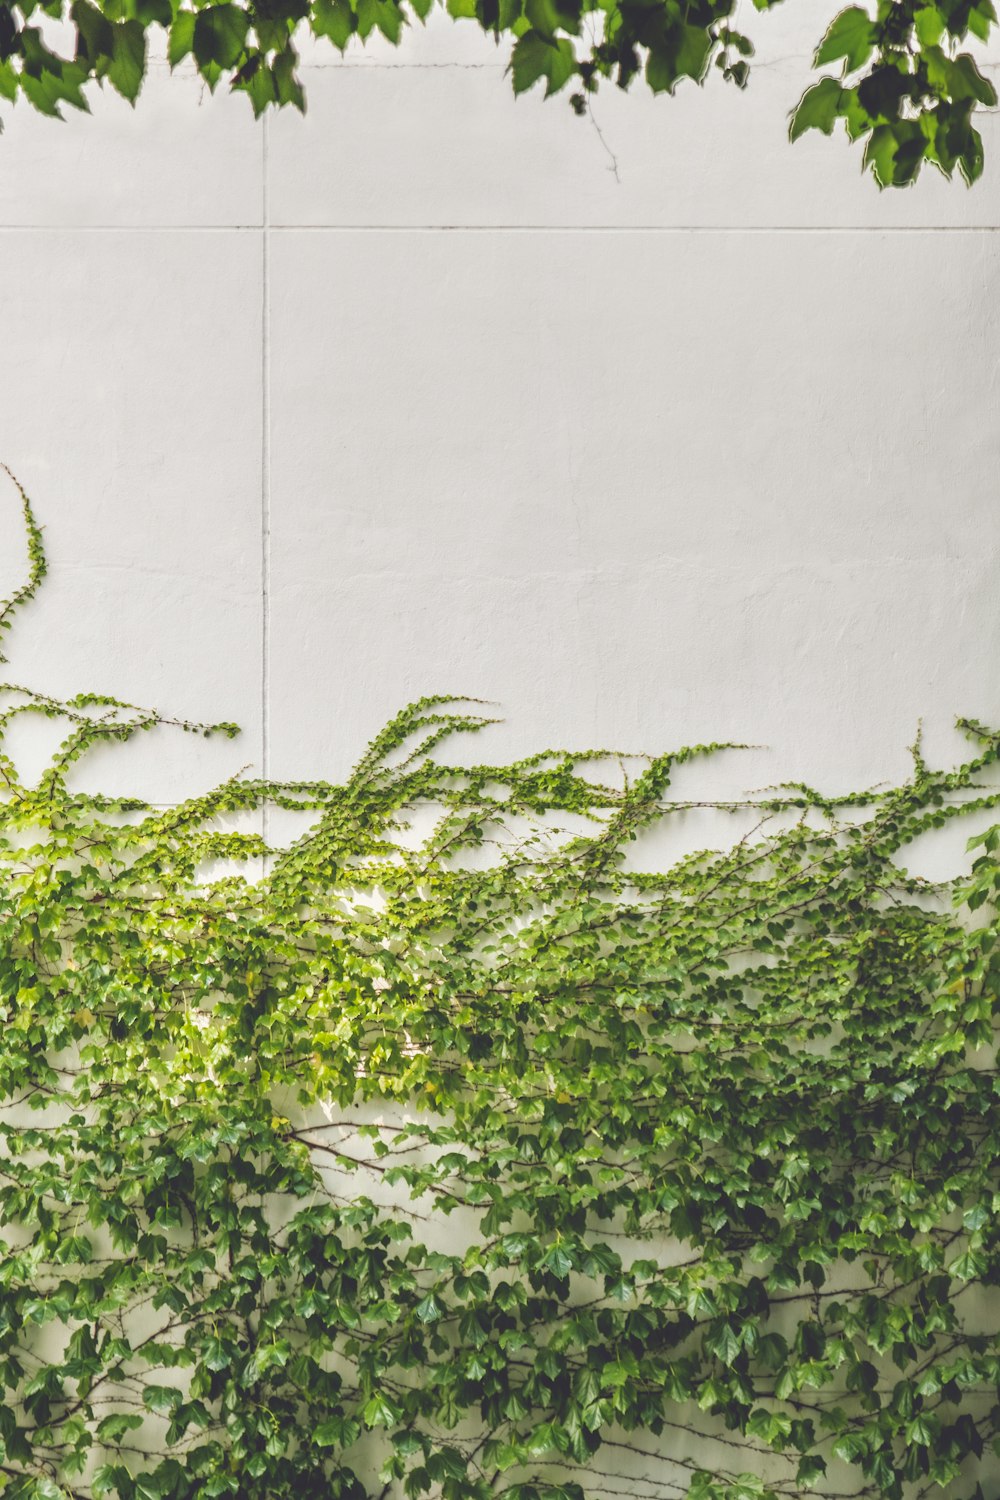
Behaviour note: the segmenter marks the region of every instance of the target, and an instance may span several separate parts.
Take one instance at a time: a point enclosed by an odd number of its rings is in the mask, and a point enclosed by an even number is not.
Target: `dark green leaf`
[[[815,66],[821,66],[844,58],[846,72],[852,72],[864,65],[871,53],[874,40],[874,28],[867,12],[858,6],[852,6],[839,13],[830,26],[815,55]]]
[[[808,129],[817,128],[829,136],[840,114],[844,92],[837,79],[826,77],[807,89],[792,116],[789,130],[790,140],[795,141]]]
[[[223,69],[231,67],[239,60],[244,47],[248,26],[248,18],[245,11],[232,2],[210,6],[198,12],[194,22],[193,37],[194,56],[200,68],[204,69],[214,64]]]

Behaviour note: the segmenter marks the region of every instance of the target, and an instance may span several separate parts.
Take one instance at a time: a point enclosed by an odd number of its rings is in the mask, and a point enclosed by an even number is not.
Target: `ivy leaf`
[[[992,82],[983,76],[972,56],[967,53],[961,53],[954,59],[951,76],[952,98],[970,98],[983,105],[991,108],[997,106],[997,92]]]
[[[715,46],[714,37],[707,28],[680,22],[667,32],[663,40],[650,47],[645,74],[647,83],[654,92],[672,92],[681,78],[688,77],[699,83],[703,78]]]
[[[403,12],[394,0],[357,0],[357,30],[360,37],[365,39],[376,29],[394,45],[399,43],[404,22]]]
[[[868,13],[860,7],[852,6],[839,13],[830,26],[815,55],[814,65],[819,67],[844,58],[845,71],[852,72],[862,67],[871,54],[874,42],[874,28]]]
[[[905,1436],[908,1443],[926,1447],[934,1443],[936,1433],[935,1427],[928,1416],[919,1413],[906,1427]]]
[[[826,1473],[826,1462],[821,1456],[813,1454],[806,1454],[799,1460],[796,1479],[798,1484],[806,1488],[812,1488]]]
[[[949,1275],[955,1279],[970,1282],[982,1276],[988,1268],[988,1261],[982,1253],[970,1247],[949,1264],[948,1269]]]
[[[392,1426],[399,1419],[400,1411],[398,1407],[386,1397],[379,1393],[375,1393],[366,1403],[363,1410],[363,1419],[368,1428],[387,1427]]]
[[[893,184],[897,143],[895,135],[890,125],[879,125],[872,130],[864,151],[863,166],[870,166],[880,187],[885,187]]]
[[[180,1391],[176,1389],[153,1384],[144,1386],[143,1393],[143,1402],[147,1409],[160,1415],[172,1416],[183,1399]]]
[[[318,1424],[313,1433],[313,1442],[320,1447],[348,1447],[356,1440],[360,1432],[360,1425],[356,1422],[338,1415],[326,1419]]]
[[[981,41],[988,41],[991,28],[997,21],[997,13],[991,0],[978,0],[978,4],[974,4],[970,10],[968,20],[969,30]]]
[[[146,33],[139,20],[126,20],[114,27],[113,36],[112,57],[106,76],[120,95],[133,104],[138,96],[144,79],[146,67]]]
[[[115,42],[115,29],[96,5],[91,4],[89,0],[74,0],[70,13],[77,30],[77,53],[96,66],[105,66],[113,53]]]
[[[577,70],[572,46],[565,37],[553,42],[534,31],[527,31],[516,40],[512,53],[510,66],[515,94],[523,93],[543,77],[546,81],[545,97],[562,88]]]
[[[117,1444],[125,1434],[131,1431],[140,1429],[143,1424],[142,1416],[132,1413],[111,1414],[98,1424],[97,1433],[98,1440],[102,1443]]]
[[[444,1310],[441,1304],[433,1294],[429,1294],[416,1305],[414,1310],[417,1317],[425,1323],[433,1323],[442,1317]]]
[[[940,40],[945,28],[945,17],[936,5],[924,5],[914,12],[914,27],[921,46],[935,46]]]
[[[351,37],[357,29],[357,18],[348,0],[316,0],[311,13],[311,27],[314,35],[327,37],[339,50],[344,51]]]
[[[959,157],[959,166],[966,183],[970,186],[982,175],[985,159],[982,138],[977,130],[969,128],[967,142]]]
[[[869,1446],[867,1437],[860,1433],[845,1433],[837,1438],[833,1444],[833,1454],[842,1461],[850,1464],[857,1463],[862,1457],[868,1453]]]
[[[845,91],[835,78],[827,77],[808,88],[793,113],[789,129],[789,136],[793,142],[809,129],[820,129],[825,135],[830,135],[841,112],[841,103]]]
[[[195,14],[189,11],[179,10],[170,29],[168,45],[168,60],[171,68],[175,67],[192,51],[194,42]]]
[[[575,34],[580,30],[581,8],[580,0],[526,0],[524,1],[524,14],[531,27],[547,40],[555,42],[559,31]]]
[[[741,1342],[728,1322],[723,1322],[716,1331],[706,1338],[706,1346],[726,1365],[732,1365],[741,1351]]]
[[[240,6],[232,3],[226,3],[211,6],[196,13],[194,24],[192,42],[195,59],[202,70],[214,65],[224,69],[233,66],[242,54],[248,28],[248,16]]]
[[[545,1255],[542,1264],[556,1276],[564,1279],[574,1268],[574,1259],[564,1246],[558,1243],[553,1245]]]
[[[152,24],[157,24],[165,28],[170,28],[175,13],[169,0],[133,0],[135,18],[145,30]]]

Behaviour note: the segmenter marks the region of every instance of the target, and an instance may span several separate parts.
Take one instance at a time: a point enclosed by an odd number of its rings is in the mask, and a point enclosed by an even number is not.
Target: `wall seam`
[[[270,240],[269,203],[269,140],[268,119],[265,113],[261,125],[262,136],[261,247],[262,290],[261,325],[261,667],[261,774],[266,781],[270,774],[270,724],[269,720],[270,672],[270,582],[271,567],[270,546],[271,517],[270,428]],[[261,812],[261,831],[265,844],[269,837],[269,810],[265,800]]]
[[[547,224],[543,223],[509,224],[452,223],[430,224],[382,224],[358,223],[330,224],[269,222],[265,225],[194,225],[172,224],[140,225],[92,225],[0,224],[0,234],[73,234],[262,234],[265,242],[272,233],[495,234],[684,235],[908,235],[993,235],[1000,232],[1000,224],[966,225],[801,225],[787,224],[763,225]]]

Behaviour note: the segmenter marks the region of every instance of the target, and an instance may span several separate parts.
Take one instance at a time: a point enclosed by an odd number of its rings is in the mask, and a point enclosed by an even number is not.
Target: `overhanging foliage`
[[[24,97],[38,110],[58,117],[63,104],[87,110],[86,83],[105,79],[129,101],[136,101],[146,72],[148,32],[154,27],[165,29],[171,66],[190,58],[213,90],[220,82],[247,94],[257,115],[273,104],[305,108],[294,35],[301,25],[338,47],[379,34],[397,45],[407,24],[424,21],[436,3],[496,37],[513,41],[510,70],[516,94],[542,82],[546,95],[568,88],[576,112],[585,114],[602,78],[626,88],[640,75],[654,92],[672,92],[684,78],[701,83],[714,70],[741,89],[747,85],[754,45],[737,24],[737,0],[203,0],[0,0],[0,98]],[[875,9],[852,5],[839,14],[817,46],[814,67],[831,69],[807,90],[791,117],[791,140],[814,127],[829,135],[841,120],[851,141],[864,141],[864,161],[880,185],[909,186],[927,161],[951,178],[956,168],[970,185],[982,172],[984,147],[973,119],[978,108],[997,105],[997,92],[962,44],[987,39],[997,18],[993,0],[875,0]],[[60,52],[41,22],[46,17],[72,22],[76,44],[70,54]],[[779,0],[753,0],[758,11],[770,9]]]
[[[25,714],[66,723],[64,746],[32,787],[0,753],[0,1220],[0,1489],[6,1500],[115,1495],[124,1500],[381,1500],[397,1496],[469,1500],[771,1500],[815,1490],[833,1496],[995,1496],[999,1385],[996,834],[984,837],[973,877],[939,888],[902,873],[904,846],[918,834],[997,798],[975,784],[997,759],[998,736],[973,723],[968,764],[938,773],[915,752],[911,779],[892,790],[833,801],[798,786],[733,811],[743,836],[658,873],[639,873],[625,855],[648,826],[695,813],[669,796],[672,772],[710,746],[635,764],[556,751],[505,766],[445,766],[433,755],[445,738],[483,723],[446,699],[409,707],[372,744],[345,785],[235,781],[168,811],[74,792],[71,770],[88,749],[157,726],[160,716],[89,694],[64,703],[8,686],[0,735]],[[312,826],[283,852],[233,824],[267,806]],[[34,565],[27,598],[45,572],[40,538],[25,502]],[[206,860],[246,866],[208,879]]]

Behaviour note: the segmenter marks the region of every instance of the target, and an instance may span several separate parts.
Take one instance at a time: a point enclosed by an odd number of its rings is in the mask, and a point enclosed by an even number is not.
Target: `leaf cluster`
[[[171,68],[190,59],[211,90],[221,83],[248,96],[256,116],[272,105],[305,109],[297,40],[304,30],[342,50],[378,35],[397,45],[407,25],[425,22],[435,3],[508,45],[514,93],[542,85],[546,96],[569,88],[572,107],[584,116],[602,80],[627,90],[640,77],[654,93],[673,93],[684,79],[702,84],[712,72],[743,90],[748,84],[754,44],[737,24],[737,0],[0,0],[0,96],[12,101],[21,95],[38,111],[60,117],[64,105],[88,111],[87,83],[105,81],[134,104],[146,74],[150,31],[162,30]],[[926,162],[971,184],[983,170],[983,142],[974,122],[978,110],[996,105],[996,91],[963,44],[986,41],[997,18],[993,0],[875,0],[874,9],[852,4],[838,15],[815,51],[815,68],[835,67],[807,89],[791,118],[792,141],[811,128],[830,134],[841,120],[851,141],[864,142],[863,161],[881,186],[910,186]],[[72,52],[61,51],[46,20],[68,23],[76,40]],[[779,0],[753,0],[757,10],[768,10]]]

